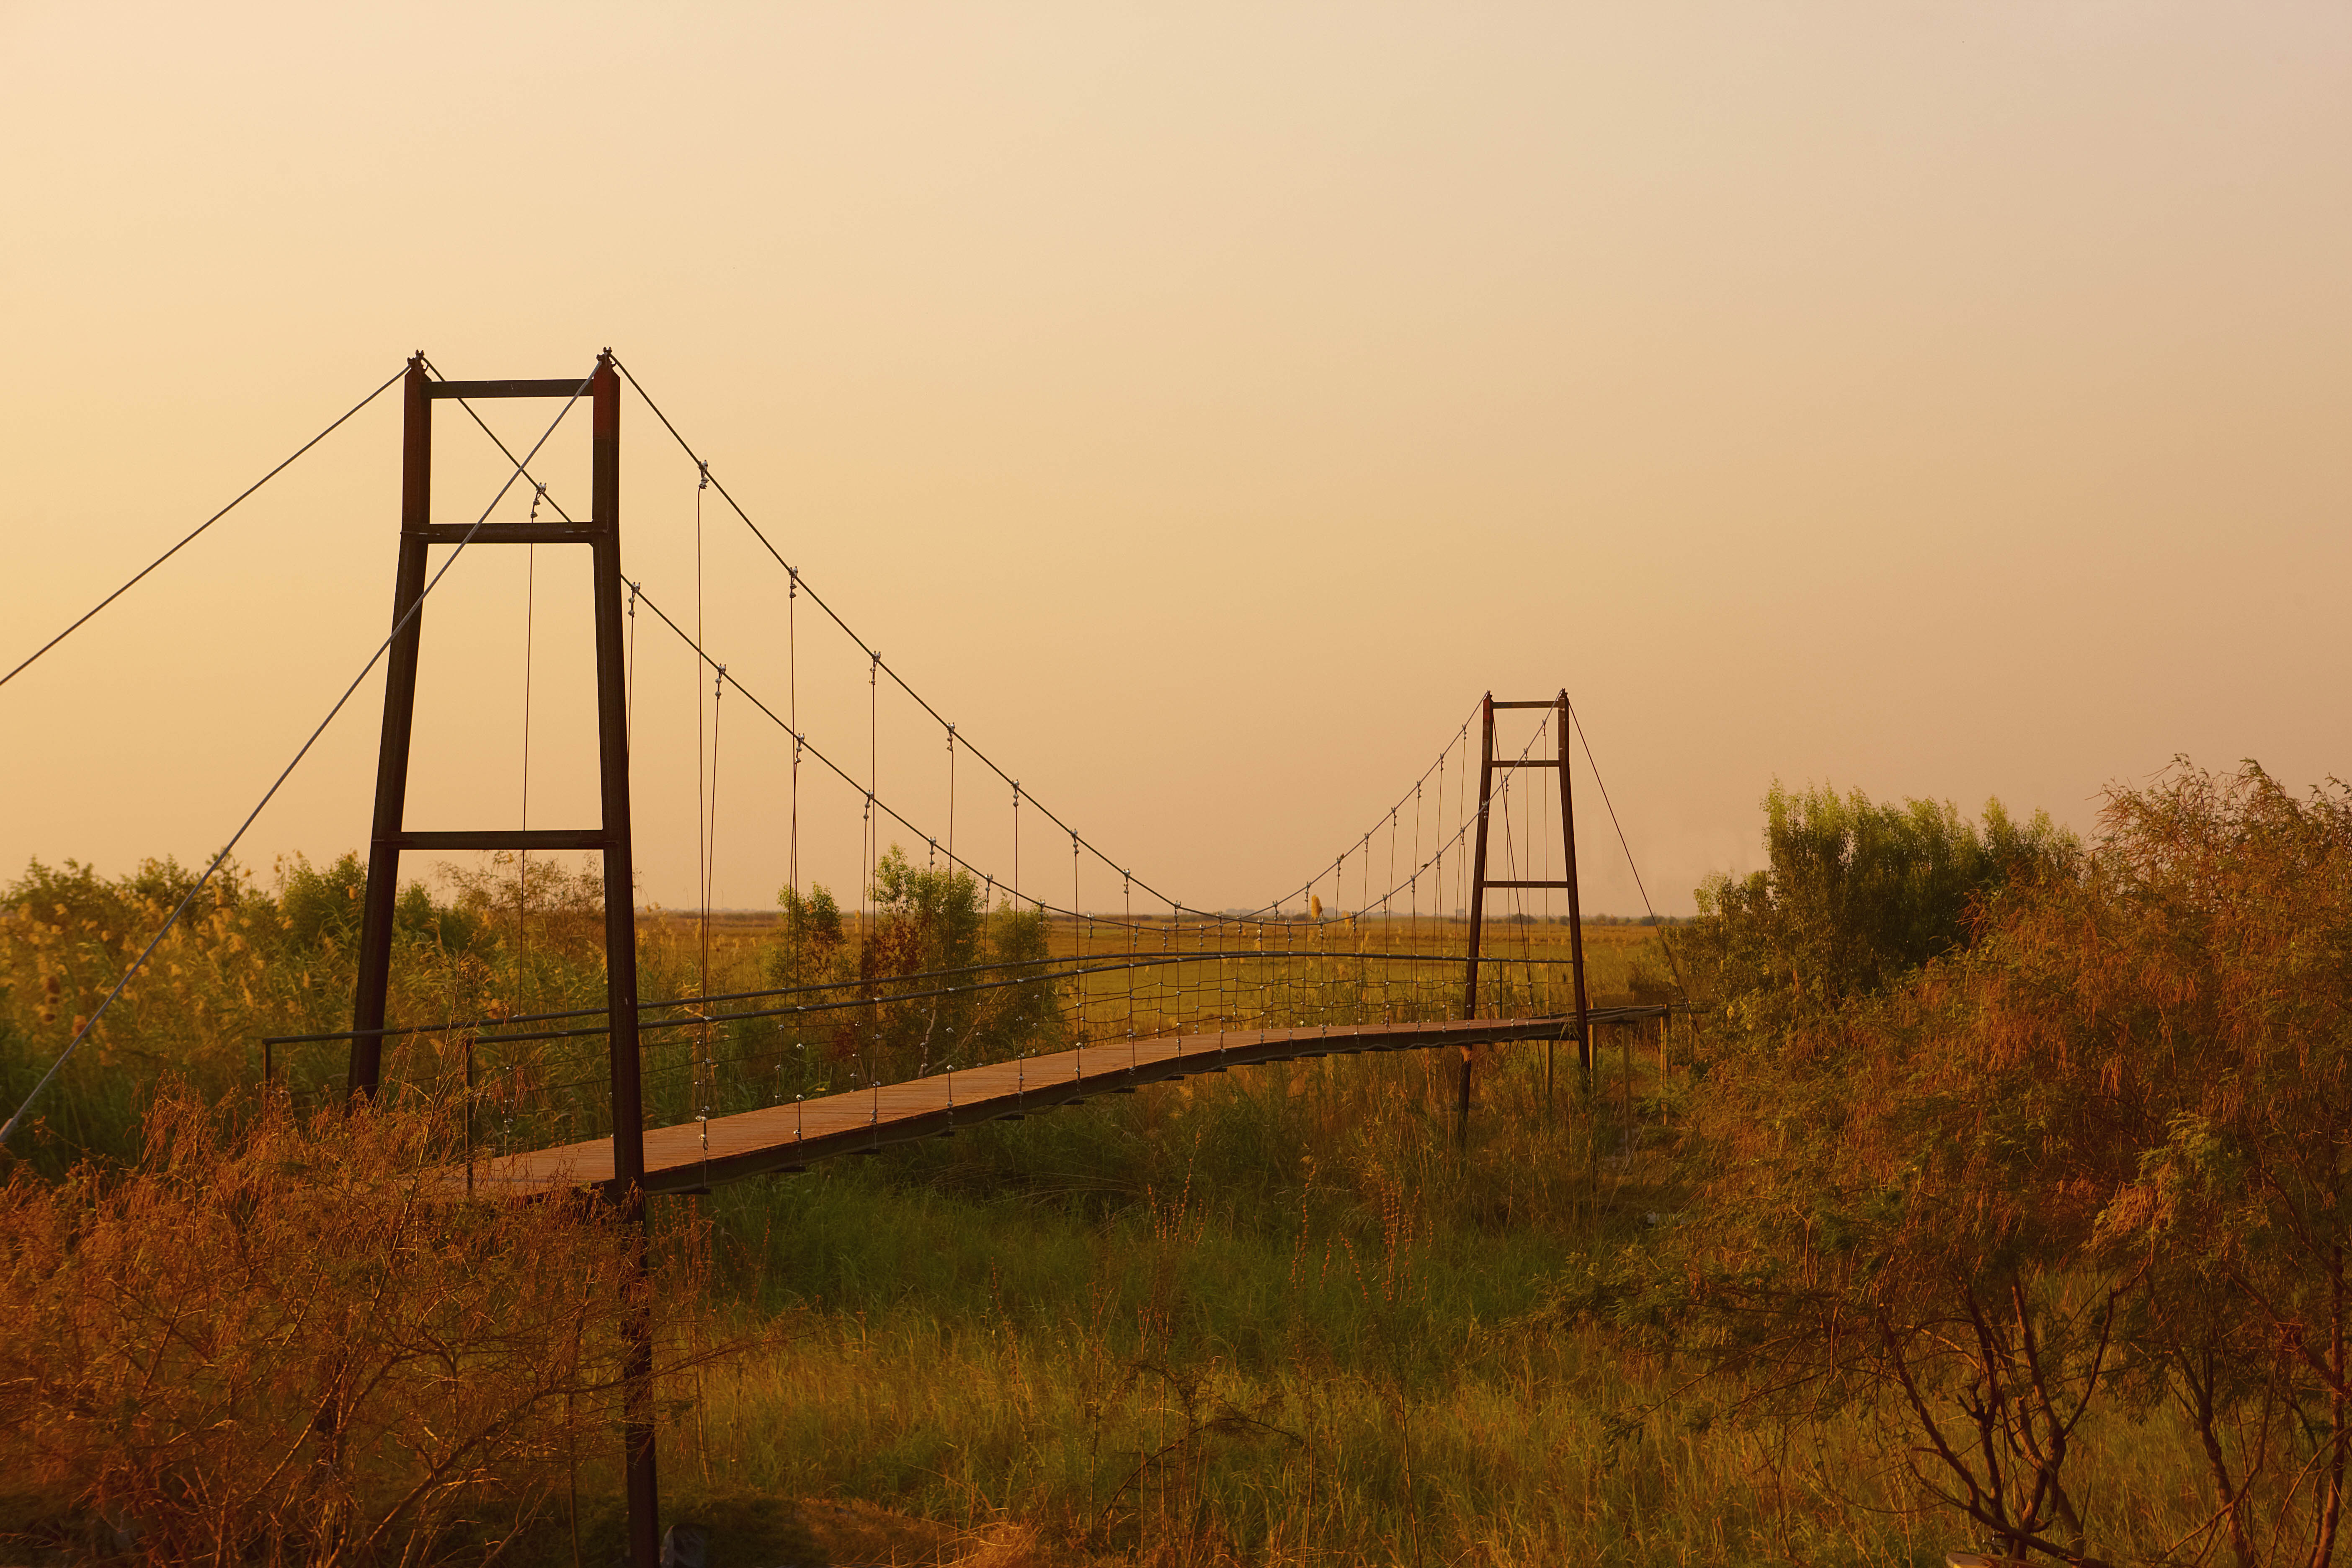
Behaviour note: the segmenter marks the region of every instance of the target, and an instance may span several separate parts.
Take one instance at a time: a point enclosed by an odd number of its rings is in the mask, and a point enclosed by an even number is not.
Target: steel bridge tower
[[[636,1265],[623,1405],[629,1551],[634,1568],[658,1568],[649,1279],[647,1266],[619,498],[620,382],[610,350],[600,355],[583,387],[592,408],[592,507],[587,521],[436,524],[431,520],[433,405],[450,399],[579,398],[584,383],[566,380],[446,381],[429,376],[421,352],[410,360],[404,384],[403,485],[390,649],[353,1015],[348,1090],[353,1101],[373,1099],[379,1092],[400,858],[404,850],[601,850],[604,872],[611,1113],[615,1175],[609,1194],[630,1234]],[[471,543],[586,544],[593,552],[601,825],[591,829],[413,831],[404,822],[430,545]]]

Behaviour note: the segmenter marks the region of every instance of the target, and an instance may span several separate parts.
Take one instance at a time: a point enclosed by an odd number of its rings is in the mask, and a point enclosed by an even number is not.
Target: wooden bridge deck
[[[689,1193],[743,1177],[804,1168],[810,1162],[931,1137],[991,1120],[1004,1120],[1230,1067],[1329,1055],[1575,1037],[1572,1017],[1510,1020],[1455,1020],[1208,1033],[1113,1042],[1019,1060],[961,1069],[819,1099],[652,1130],[644,1133],[648,1193]],[[524,1196],[614,1182],[613,1145],[608,1138],[474,1161],[469,1186],[477,1194]],[[1591,1009],[1595,1025],[1661,1016],[1663,1006]]]

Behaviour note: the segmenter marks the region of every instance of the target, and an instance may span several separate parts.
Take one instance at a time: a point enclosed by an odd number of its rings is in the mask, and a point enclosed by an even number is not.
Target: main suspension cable
[[[709,483],[777,563],[784,568],[813,601],[856,646],[868,656],[879,672],[891,674],[894,683],[935,721],[946,728],[949,721],[865,640],[802,576],[714,474]],[[684,452],[707,474],[708,466],[625,365],[615,358],[615,366]],[[1013,777],[964,735],[961,746],[1009,785],[1015,784]],[[1030,805],[1064,831],[1076,831],[1030,795]],[[1108,866],[1118,865],[1097,846],[1080,835],[1082,846]],[[1138,879],[1138,884],[1164,900],[1168,896]]]
[[[834,759],[803,734],[793,734],[783,719],[696,642],[690,633],[667,614],[640,584],[638,600],[683,643],[765,718],[793,737],[796,747],[821,764],[867,805],[877,832],[879,816],[887,816],[910,834],[928,842],[933,837],[876,793],[868,783],[857,780],[848,769]],[[946,857],[953,867],[971,875],[984,878],[992,893],[1002,885],[1011,893],[1012,884],[950,850]],[[1074,912],[1024,894],[1019,900],[1055,915]]]
[[[869,658],[871,670],[890,674],[895,684],[931,719],[953,735],[956,730],[942,714],[846,622],[782,555],[778,549],[717,476],[710,473],[709,465],[628,368],[617,356],[613,363],[689,459],[696,464],[698,474],[714,489],[766,552],[789,575],[794,588],[805,590],[814,604]],[[1028,794],[1028,804],[1053,825],[1074,836],[1087,852],[1181,912],[1187,907],[1122,868],[1092,842],[1027,792],[1020,790],[1018,781],[966,736],[956,735],[970,752],[1019,795]],[[1335,872],[1345,858],[1344,853],[1328,868],[1317,871],[1300,889],[1303,897],[1311,895],[1314,885],[1328,870]],[[1246,910],[1240,918],[1258,918],[1271,910],[1278,916],[1284,900]],[[1415,784],[1424,783],[1439,764],[1433,763]],[[1466,721],[1460,732],[1466,757]],[[1412,793],[1409,789],[1391,810],[1398,809]],[[796,728],[787,726],[788,732],[797,733]]]

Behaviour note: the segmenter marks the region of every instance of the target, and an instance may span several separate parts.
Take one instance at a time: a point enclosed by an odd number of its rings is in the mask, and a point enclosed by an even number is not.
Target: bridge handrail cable
[[[1085,973],[1113,973],[1188,963],[1311,960],[1425,963],[1460,965],[1460,953],[1343,949],[1282,949],[1202,948],[1110,955],[1097,953],[1012,960],[890,975],[877,975],[640,1003],[641,1009],[688,1007],[704,1004],[892,985],[1016,968],[1053,968],[1057,973],[1020,975],[1001,985],[1032,984]],[[364,1037],[450,1034],[606,1015],[604,1006],[349,1030],[262,1037],[259,1043],[271,1046],[328,1043]],[[915,993],[890,992],[823,1005],[827,1008],[871,1005],[999,986],[990,984]],[[603,1026],[527,1034],[477,1035],[481,1043],[594,1036],[609,1032]],[[741,1017],[772,1016],[765,1014],[699,1014],[673,1020],[640,1021],[641,1032]],[[1508,961],[1543,966],[1570,965],[1570,957],[1513,957]],[[1113,956],[1123,961],[1100,969],[1061,967],[1105,963]]]

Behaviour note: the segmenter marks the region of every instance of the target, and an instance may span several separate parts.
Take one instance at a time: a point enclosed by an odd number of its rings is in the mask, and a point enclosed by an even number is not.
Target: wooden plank
[[[1572,1017],[1517,1020],[1446,1020],[1163,1036],[1103,1044],[946,1072],[813,1100],[647,1131],[644,1133],[646,1190],[655,1193],[680,1193],[946,1133],[987,1121],[1032,1114],[1108,1093],[1242,1066],[1314,1056],[1574,1037]],[[533,1196],[587,1186],[610,1186],[614,1177],[610,1138],[476,1161],[470,1185],[476,1194]],[[1596,1025],[1664,1016],[1665,1007],[1652,1005],[1591,1010]],[[453,1186],[466,1180],[460,1170],[441,1173]]]

